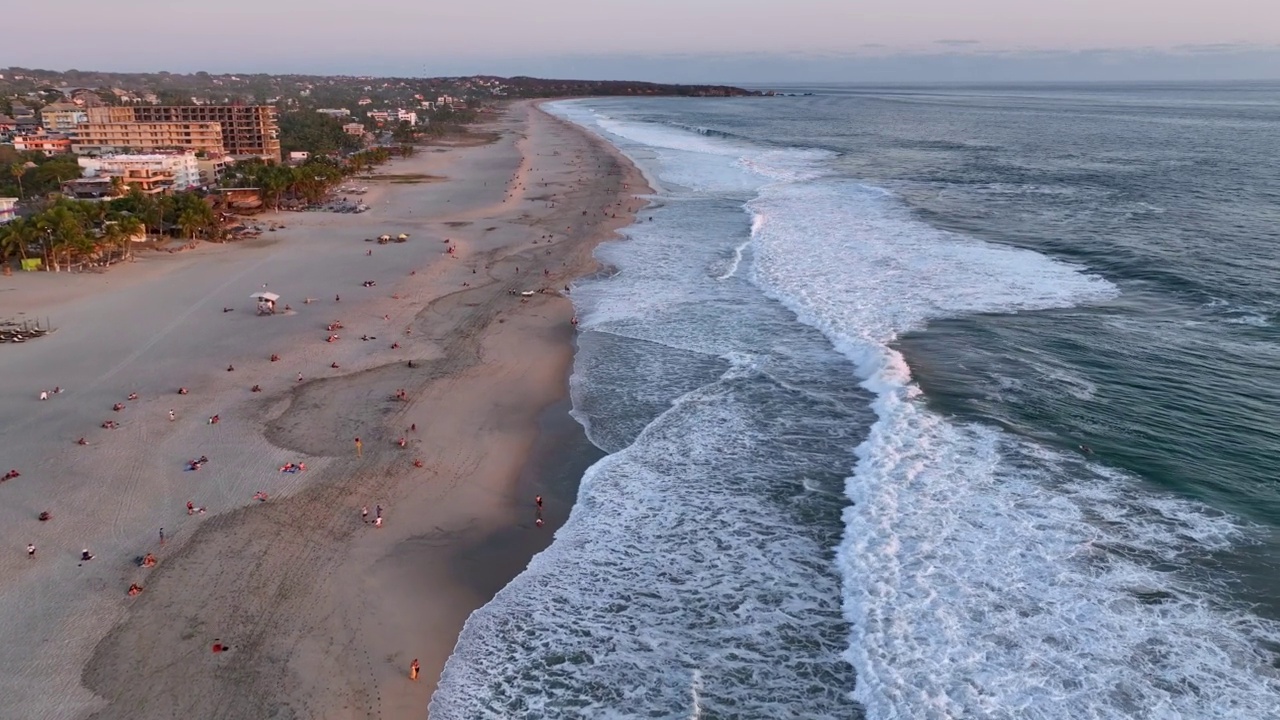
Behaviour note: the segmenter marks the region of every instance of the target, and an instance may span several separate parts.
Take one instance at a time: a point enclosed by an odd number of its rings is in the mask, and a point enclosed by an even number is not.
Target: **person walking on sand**
[[[541,510],[543,506],[543,499],[541,495],[535,495],[535,503],[538,509]]]
[[[34,544],[27,544],[27,551],[28,557],[34,559],[35,554],[36,552],[36,548]]]
[[[165,541],[165,537],[164,530],[165,529],[161,528],[159,530],[159,542],[163,545]]]
[[[168,412],[168,419],[173,422],[176,418],[174,410],[170,409]]]
[[[362,457],[362,451],[363,445],[361,440],[358,436],[355,439],[355,446],[357,453],[357,457]]]
[[[410,668],[410,676],[411,680],[417,680],[419,675],[420,667],[419,661],[416,657],[411,663]]]
[[[367,518],[369,511],[367,505],[361,507],[361,514],[362,522],[368,522]]]

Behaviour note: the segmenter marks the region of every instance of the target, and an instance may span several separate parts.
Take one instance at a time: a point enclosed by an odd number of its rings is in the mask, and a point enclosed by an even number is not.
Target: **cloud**
[[[982,42],[978,40],[968,39],[942,39],[933,41],[933,44],[938,45],[956,47],[980,45]]]

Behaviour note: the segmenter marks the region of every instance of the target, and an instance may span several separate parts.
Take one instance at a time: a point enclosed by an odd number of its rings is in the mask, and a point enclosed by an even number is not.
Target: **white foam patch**
[[[1280,685],[1263,643],[1280,643],[1276,625],[1225,602],[1196,560],[1249,540],[1248,528],[1201,505],[1149,492],[1128,477],[984,426],[953,423],[926,409],[893,340],[935,318],[1065,307],[1112,297],[1117,289],[1099,277],[1033,252],[985,243],[919,223],[886,190],[822,178],[821,153],[762,149],[741,141],[598,115],[577,101],[552,106],[623,148],[661,179],[704,194],[754,191],[752,244],[739,256],[732,245],[701,246],[689,241],[709,234],[694,224],[646,224],[626,251],[604,247],[623,268],[619,277],[574,291],[587,327],[697,352],[719,354],[732,363],[722,382],[757,371],[753,354],[731,353],[706,330],[721,318],[738,323],[713,288],[728,287],[748,256],[751,278],[854,360],[878,416],[847,485],[846,534],[837,558],[851,638],[844,656],[858,671],[854,695],[871,718],[1280,718]],[[857,714],[852,702],[816,709],[808,694],[850,689],[796,682],[800,672],[821,675],[826,654],[787,658],[769,652],[796,617],[822,610],[825,574],[796,572],[795,558],[823,553],[783,528],[755,522],[752,493],[717,469],[728,458],[751,457],[756,448],[733,403],[714,403],[707,387],[684,398],[630,446],[591,469],[570,520],[523,574],[469,621],[432,704],[432,717],[847,717]],[[1092,396],[1093,388],[1062,377],[1080,395]],[[732,692],[754,712],[726,703]],[[769,477],[767,459],[751,467]]]
[[[1215,587],[1198,578],[1194,558],[1248,540],[1234,520],[1200,505],[1142,491],[1132,479],[1014,438],[992,427],[952,424],[925,409],[901,356],[888,346],[900,333],[922,327],[934,317],[1059,307],[1110,297],[1116,290],[1104,280],[1032,252],[983,243],[918,224],[883,196],[847,182],[768,187],[750,207],[756,215],[754,278],[859,363],[879,416],[846,489],[854,504],[846,510],[847,534],[839,553],[852,639],[847,657],[859,673],[855,694],[871,718],[1070,718],[1089,717],[1252,718],[1277,716],[1280,685],[1262,644],[1280,642],[1276,625],[1215,600]]]
[[[774,453],[760,436],[753,404],[740,402],[730,385],[753,372],[751,357],[735,356],[725,379],[683,397],[626,449],[604,458],[587,472],[569,521],[557,532],[555,542],[490,603],[469,618],[430,707],[432,718],[587,717],[792,717],[798,707],[815,720],[847,718],[847,692],[838,680],[840,642],[815,640],[798,653],[794,644],[807,637],[819,615],[828,623],[839,619],[837,578],[827,573],[826,550],[760,502],[762,490],[777,482]]]

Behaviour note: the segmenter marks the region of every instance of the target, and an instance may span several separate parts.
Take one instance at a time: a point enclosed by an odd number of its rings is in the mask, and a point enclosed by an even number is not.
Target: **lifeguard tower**
[[[279,300],[279,296],[273,293],[267,292],[258,292],[250,296],[257,301],[257,315],[270,315],[275,314],[277,301]]]

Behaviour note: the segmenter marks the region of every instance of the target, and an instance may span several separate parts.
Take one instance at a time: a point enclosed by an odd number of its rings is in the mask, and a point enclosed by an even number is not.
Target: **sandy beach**
[[[587,445],[567,416],[567,380],[573,353],[572,306],[563,291],[573,278],[593,270],[592,248],[629,220],[647,189],[639,172],[597,138],[519,102],[493,123],[495,143],[425,148],[378,170],[386,176],[430,175],[435,181],[356,180],[369,188],[366,214],[282,213],[262,217],[287,226],[260,239],[171,254],[151,253],[100,275],[24,274],[0,279],[0,320],[50,318],[58,331],[43,339],[0,349],[0,470],[17,469],[22,475],[0,486],[0,698],[0,717],[32,719],[257,718],[421,718],[463,622],[546,545],[573,500],[574,459]],[[258,318],[249,296],[266,285],[290,311]],[[410,241],[379,246],[363,239],[404,232]],[[543,527],[535,526],[537,493],[547,497]],[[150,551],[159,564],[143,569],[137,560]],[[419,681],[408,679],[411,660],[422,663]],[[307,464],[304,473],[280,472],[289,462]],[[208,463],[189,471],[186,462],[202,455]],[[39,392],[64,388],[41,402]],[[371,523],[381,506],[384,525]]]

